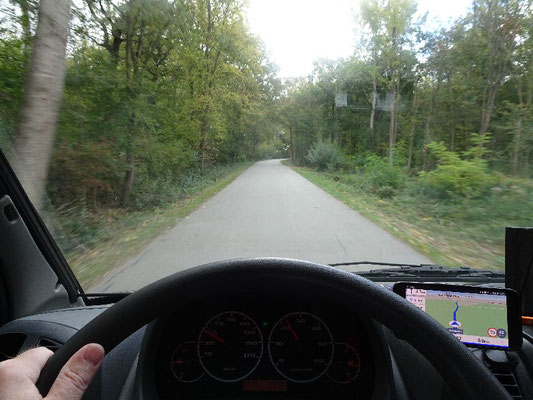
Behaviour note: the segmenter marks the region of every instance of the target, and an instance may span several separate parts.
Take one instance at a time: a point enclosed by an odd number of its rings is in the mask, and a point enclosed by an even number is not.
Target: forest
[[[274,155],[277,130],[275,110],[282,89],[274,67],[267,59],[262,44],[250,33],[243,16],[243,5],[236,0],[218,1],[169,1],[165,0],[135,1],[88,0],[72,7],[64,94],[49,172],[47,195],[54,207],[76,202],[93,209],[105,207],[139,207],[159,205],[175,194],[175,187],[195,174],[202,174],[217,165]],[[24,87],[25,70],[31,48],[32,29],[36,24],[38,1],[17,0],[2,22],[0,49],[1,100],[0,143],[6,153],[16,130],[17,113]]]
[[[402,166],[413,172],[434,170],[437,160],[455,153],[461,159],[482,158],[496,170],[517,176],[530,176],[532,158],[531,111],[533,72],[533,16],[530,1],[485,0],[473,2],[470,12],[449,28],[431,32],[424,31],[424,18],[415,19],[416,3],[410,0],[386,1],[373,0],[362,2],[356,34],[358,42],[355,55],[347,60],[319,60],[311,77],[290,81],[286,88],[288,95],[284,100],[286,125],[292,135],[291,144],[293,161],[300,164],[308,161],[307,156],[310,146],[320,140],[336,143],[346,154],[360,155],[366,152],[386,157],[390,165]],[[347,98],[347,105],[338,107],[335,103],[335,95],[342,92]]]
[[[290,157],[294,165],[310,165],[325,173],[322,177],[300,170],[309,178],[346,202],[359,203],[355,208],[381,223],[435,260],[451,264],[503,268],[504,227],[512,225],[533,226],[533,185],[531,180],[533,155],[533,12],[531,0],[475,0],[468,13],[446,28],[433,31],[424,30],[425,18],[416,16],[416,1],[367,0],[362,2],[355,31],[358,43],[353,57],[343,60],[318,60],[311,76],[287,81],[280,113],[288,138]]]
[[[44,208],[62,218],[72,239],[66,249],[90,243],[96,228],[112,215],[166,207],[245,162],[271,158],[289,158],[294,166],[314,167],[323,178],[346,186],[378,205],[385,201],[405,209],[421,208],[423,215],[443,226],[465,223],[464,235],[476,237],[496,245],[491,265],[501,266],[504,224],[532,225],[533,185],[533,8],[531,0],[474,0],[466,14],[444,27],[430,29],[425,16],[418,15],[416,0],[362,0],[354,15],[355,50],[351,57],[336,60],[318,59],[308,77],[280,78],[260,39],[252,34],[246,18],[246,3],[238,0],[85,0],[72,3],[63,96],[48,170]],[[12,0],[3,6],[0,27],[0,148],[9,155],[17,134],[18,119],[39,11],[38,0]]]

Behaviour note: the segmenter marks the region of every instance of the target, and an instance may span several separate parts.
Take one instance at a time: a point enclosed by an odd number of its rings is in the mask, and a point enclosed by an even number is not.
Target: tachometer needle
[[[287,325],[288,330],[290,331],[295,341],[298,341],[299,339],[297,334],[288,320],[288,319],[285,318],[285,322]]]
[[[224,339],[220,337],[214,333],[209,331],[204,328],[203,330],[204,332],[205,333],[210,336],[216,340],[221,343],[224,343]]]

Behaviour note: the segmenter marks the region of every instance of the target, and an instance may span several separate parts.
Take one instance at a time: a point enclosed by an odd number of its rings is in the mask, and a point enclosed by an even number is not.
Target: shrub
[[[376,191],[376,195],[381,198],[384,199],[393,198],[396,193],[396,189],[393,188],[389,186],[385,186],[378,188]]]
[[[490,186],[494,185],[496,179],[488,173],[487,162],[480,157],[475,157],[471,159],[462,159],[458,153],[452,152],[446,149],[444,143],[430,142],[427,147],[436,155],[438,163],[436,169],[428,173],[422,172],[420,175],[425,183],[429,186],[429,189],[433,189],[441,196],[450,197],[456,195],[467,197],[475,197],[485,192]],[[463,156],[472,154],[471,150]]]
[[[311,166],[315,167],[318,171],[323,171],[327,169],[336,170],[341,166],[342,153],[338,146],[334,143],[328,141],[318,140],[309,151],[306,157]]]
[[[364,169],[367,179],[369,182],[371,187],[376,191],[381,188],[389,188],[383,192],[390,194],[388,197],[392,197],[393,192],[403,186],[405,181],[406,176],[400,168],[396,166],[391,166],[386,159],[373,155],[369,155],[365,164]]]
[[[367,159],[367,154],[344,155],[341,157],[340,168],[344,171],[349,173],[353,173],[357,171],[365,165],[366,157]]]

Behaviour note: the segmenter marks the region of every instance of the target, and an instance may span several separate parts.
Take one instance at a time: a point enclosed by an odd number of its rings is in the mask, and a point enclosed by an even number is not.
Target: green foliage
[[[255,158],[259,160],[274,159],[278,159],[287,158],[287,151],[286,147],[283,143],[279,142],[271,142],[269,143],[263,143],[259,145],[256,151]]]
[[[94,143],[77,143],[71,144],[63,143],[54,154],[49,173],[49,178],[47,191],[52,201],[62,207],[66,204],[75,203],[83,204],[83,207],[97,208],[99,204],[113,204],[117,196],[116,189],[120,184],[120,165],[113,156],[112,145],[108,140]]]
[[[233,164],[229,165],[220,165],[212,168],[204,173],[190,171],[177,182],[161,179],[150,182],[140,182],[136,186],[133,203],[129,210],[123,210],[115,208],[95,209],[87,206],[82,196],[80,200],[65,204],[59,208],[46,209],[46,213],[51,216],[53,234],[62,250],[68,254],[78,253],[114,238],[118,232],[138,222],[135,216],[138,212],[144,218],[150,214],[149,209],[155,213],[166,210],[178,202],[193,198],[204,189],[215,187],[220,182],[246,166],[248,164]]]
[[[533,181],[501,175],[497,176],[498,183],[485,196],[474,198],[455,197],[446,199],[436,199],[420,189],[420,177],[408,177],[405,185],[390,198],[368,189],[364,170],[357,174],[325,173],[315,172],[310,169],[297,167],[296,170],[314,183],[393,234],[402,238],[421,253],[426,255],[436,262],[446,265],[467,265],[474,268],[491,269],[504,269],[504,226],[533,226]]]
[[[12,36],[0,37],[0,147],[6,152],[9,150],[15,130],[15,124],[18,113],[18,109],[23,91],[24,79],[24,71],[27,60],[27,55],[24,51],[24,40]]]
[[[216,165],[202,172],[200,169],[189,169],[177,179],[167,176],[159,176],[158,179],[150,179],[148,175],[143,174],[136,185],[132,194],[132,209],[141,210],[146,208],[163,207],[170,205],[214,184],[216,182],[244,164],[235,163],[226,165]]]
[[[318,140],[308,152],[306,158],[311,166],[315,167],[318,171],[323,171],[327,169],[332,170],[336,170],[340,167],[342,158],[342,152],[336,144],[332,142],[322,140]]]
[[[530,214],[531,190],[526,180],[509,178],[507,174],[533,175],[533,112],[531,90],[533,79],[533,26],[528,0],[479,2],[448,28],[425,33],[416,18],[416,3],[411,0],[366,0],[361,2],[360,41],[354,57],[343,60],[319,60],[310,77],[289,79],[282,85],[260,42],[249,32],[244,16],[245,8],[240,0],[161,0],[137,1],[101,0],[101,4],[86,0],[76,7],[67,62],[65,90],[47,187],[52,207],[64,214],[75,245],[93,240],[101,212],[127,204],[130,210],[164,206],[216,181],[227,166],[246,160],[291,157],[297,166],[309,163],[320,171],[329,170],[334,181],[388,202],[411,202],[425,209],[428,216],[445,224],[456,218],[472,222],[490,213],[501,231],[504,223],[525,221]],[[0,148],[10,148],[24,85],[24,72],[30,51],[27,26],[35,26],[36,13],[31,13],[12,12],[0,24]],[[129,171],[134,175],[129,201],[121,201]],[[335,107],[334,99],[339,90],[347,93],[348,107]],[[397,117],[391,118],[391,94],[397,102]],[[382,157],[394,149],[392,162]],[[373,110],[373,94],[378,106]]]
[[[459,154],[447,150],[445,145],[441,142],[430,142],[427,147],[436,155],[438,162],[437,167],[432,171],[427,173],[423,172],[420,174],[424,183],[437,192],[441,196],[453,196],[457,195],[465,197],[475,197],[485,193],[488,188],[495,183],[494,177],[489,174],[486,160],[480,157],[476,157],[469,159],[464,158],[473,153],[482,154],[482,150],[477,147],[466,152],[461,159]]]
[[[150,207],[171,202],[208,178],[220,165],[233,164],[249,159],[286,156],[286,145],[281,139],[275,115],[275,100],[282,88],[260,42],[252,36],[244,22],[241,1],[209,2],[205,0],[162,0],[125,2],[110,0],[102,0],[102,8],[88,1],[79,4],[73,21],[72,46],[68,55],[64,96],[47,184],[49,198],[53,206],[59,208],[72,204],[91,210],[127,205],[132,208]],[[24,38],[0,31],[0,145],[7,150],[12,139],[23,86],[27,46]],[[131,171],[133,177],[129,186],[126,178]]]
[[[359,171],[365,164],[369,155],[368,153],[358,154],[353,155],[343,154],[341,161],[341,169],[346,172],[351,173]]]
[[[369,183],[372,189],[378,193],[383,197],[392,197],[395,190],[399,189],[404,185],[406,177],[404,172],[398,167],[389,165],[388,160],[374,155],[369,155],[366,160],[364,167],[365,176]]]
[[[528,0],[479,2],[448,28],[425,32],[423,22],[416,17],[416,3],[409,0],[363,0],[357,29],[359,38],[354,57],[343,60],[319,60],[310,79],[288,80],[286,95],[282,102],[282,121],[286,131],[291,133],[291,148],[294,164],[303,165],[308,151],[317,140],[334,138],[347,156],[360,157],[368,152],[381,156],[389,154],[393,164],[408,169],[410,174],[432,170],[435,156],[427,146],[430,141],[442,142],[449,151],[468,161],[474,158],[486,160],[491,168],[507,174],[533,176],[533,141],[530,134],[533,126],[533,108],[531,92],[533,85],[533,24]],[[334,100],[338,90],[347,92],[348,108],[335,108]],[[342,162],[343,170],[352,171],[352,162],[348,160]],[[459,185],[450,190],[464,192],[470,190]],[[471,146],[477,139],[485,142],[479,146]],[[396,106],[396,117],[391,111],[393,99]],[[491,148],[491,154],[477,154]]]

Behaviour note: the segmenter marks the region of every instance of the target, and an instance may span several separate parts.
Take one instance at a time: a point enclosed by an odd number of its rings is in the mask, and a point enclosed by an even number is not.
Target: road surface
[[[269,160],[256,163],[248,169],[232,183],[171,229],[157,238],[139,254],[105,276],[91,291],[111,291],[134,290],[174,272],[213,261],[235,258],[265,256],[297,258],[322,263],[330,263],[361,260],[413,263],[430,263],[427,258],[419,254],[407,245],[331,196],[277,160]]]

